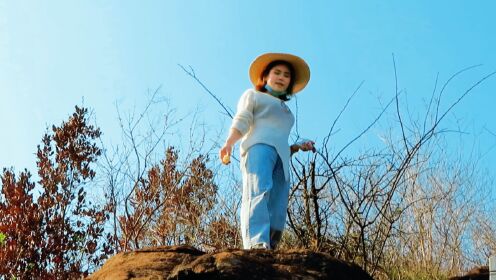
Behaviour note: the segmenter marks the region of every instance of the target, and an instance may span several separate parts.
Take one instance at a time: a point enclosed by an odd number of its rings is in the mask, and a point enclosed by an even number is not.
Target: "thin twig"
[[[358,92],[360,88],[361,88],[365,81],[363,79],[360,83],[349,98],[348,97],[347,101],[341,110],[338,115],[333,122],[333,124],[332,124],[328,134],[325,138],[327,140],[324,140],[324,146],[326,146],[329,139],[332,134],[332,133],[337,122],[340,118],[343,113],[346,109],[353,98]]]
[[[405,145],[405,149],[408,149],[408,145],[407,140],[405,133],[404,126],[401,116],[399,106],[399,100],[398,95],[399,97],[398,87],[398,83],[397,70],[395,61],[394,52],[392,55],[394,71],[395,79],[395,92],[396,110],[397,114],[400,125],[401,130],[404,144]]]
[[[233,111],[222,103],[220,99],[207,88],[197,77],[195,73],[193,68],[190,65],[190,70],[188,70],[180,64],[177,65],[182,68],[182,70],[195,80],[196,80],[197,84],[198,82],[206,92],[215,99],[218,104],[222,107],[228,116],[232,119],[233,119]]]

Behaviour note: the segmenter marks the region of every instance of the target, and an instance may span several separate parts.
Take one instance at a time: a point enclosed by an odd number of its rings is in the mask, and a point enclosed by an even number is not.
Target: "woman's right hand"
[[[226,165],[230,163],[230,158],[233,148],[233,146],[227,143],[220,149],[219,154],[219,156],[222,163]]]
[[[242,137],[242,134],[237,129],[233,128],[231,128],[230,133],[223,147],[220,149],[219,154],[220,159],[222,163],[226,165],[230,163],[230,158],[233,148],[234,144]]]

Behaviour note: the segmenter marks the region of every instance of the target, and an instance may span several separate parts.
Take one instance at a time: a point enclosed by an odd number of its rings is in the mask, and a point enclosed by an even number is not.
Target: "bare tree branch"
[[[177,65],[187,74],[191,77],[198,83],[202,86],[202,87],[209,95],[215,99],[218,104],[222,107],[227,115],[232,119],[234,114],[232,110],[228,107],[223,104],[218,97],[209,90],[197,77],[195,73],[193,68],[189,65],[190,70],[188,70],[180,64]]]

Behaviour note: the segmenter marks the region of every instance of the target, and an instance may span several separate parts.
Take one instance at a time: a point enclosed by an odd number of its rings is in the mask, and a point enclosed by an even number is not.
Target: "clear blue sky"
[[[115,102],[126,108],[142,104],[148,90],[162,85],[162,94],[168,97],[179,112],[186,113],[198,106],[203,108],[204,120],[211,125],[228,127],[230,121],[219,114],[220,108],[201,88],[178,67],[177,63],[193,66],[200,79],[229,106],[234,108],[240,94],[250,86],[247,73],[250,62],[258,55],[265,52],[290,52],[305,58],[311,67],[312,77],[308,87],[298,98],[300,133],[307,138],[321,140],[351,93],[364,80],[364,84],[340,122],[336,145],[341,145],[359,133],[380,111],[379,97],[384,102],[394,95],[394,77],[392,57],[395,53],[400,89],[405,90],[413,116],[425,112],[424,101],[429,99],[438,72],[441,82],[463,68],[477,64],[484,64],[453,82],[446,91],[444,104],[448,105],[475,81],[496,69],[495,1],[314,1],[291,0],[279,1],[231,1],[227,0],[175,1],[0,1],[0,118],[2,125],[0,141],[0,167],[14,166],[16,170],[34,169],[36,147],[48,124],[58,124],[72,113],[75,105],[83,103],[93,109],[106,141],[119,142],[119,131]],[[496,76],[475,89],[450,115],[443,127],[454,129],[459,127],[465,132],[462,143],[477,146],[479,152],[485,154],[482,163],[484,168],[496,171],[496,141],[495,104]],[[372,129],[370,139],[379,139],[381,127]],[[368,139],[357,144],[359,149],[366,149]]]

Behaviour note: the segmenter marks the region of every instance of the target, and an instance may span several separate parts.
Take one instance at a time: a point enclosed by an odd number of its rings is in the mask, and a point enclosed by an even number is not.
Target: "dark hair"
[[[270,72],[273,67],[280,65],[284,65],[289,68],[290,74],[290,81],[288,87],[286,91],[286,94],[279,96],[280,99],[284,101],[288,101],[292,95],[294,83],[295,81],[295,73],[294,68],[292,64],[286,61],[282,60],[277,60],[270,62],[261,74],[255,87],[256,90],[263,92],[267,92],[266,87],[265,89],[266,82],[264,78],[266,78]]]

